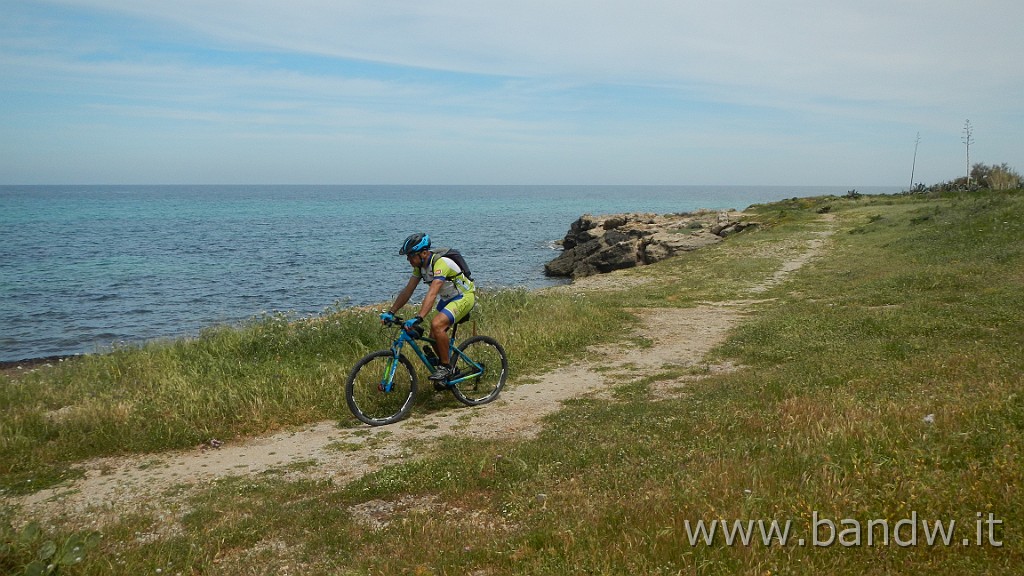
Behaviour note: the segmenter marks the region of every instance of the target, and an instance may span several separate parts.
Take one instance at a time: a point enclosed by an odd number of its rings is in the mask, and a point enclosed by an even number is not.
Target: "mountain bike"
[[[360,421],[373,426],[392,424],[404,418],[409,414],[418,390],[418,378],[412,361],[402,352],[407,345],[431,373],[441,364],[433,348],[435,339],[423,335],[422,328],[411,334],[402,328],[403,319],[397,317],[386,326],[399,328],[397,336],[389,349],[369,353],[357,362],[349,374],[345,387],[345,396],[349,409]],[[455,343],[459,325],[469,320],[468,316],[451,327],[449,339],[450,361],[449,366],[454,372],[446,382],[434,383],[437,391],[449,390],[463,404],[474,406],[490,402],[498,396],[505,383],[508,373],[508,360],[504,349],[493,337],[481,335],[472,336],[459,344]]]

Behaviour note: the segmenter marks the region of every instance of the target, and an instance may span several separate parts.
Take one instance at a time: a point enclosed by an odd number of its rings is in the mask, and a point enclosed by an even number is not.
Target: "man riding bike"
[[[420,281],[430,286],[418,313],[415,317],[405,322],[403,328],[410,332],[415,332],[437,300],[437,313],[430,322],[430,335],[436,342],[436,351],[441,363],[428,378],[437,383],[446,383],[451,374],[449,344],[446,334],[447,329],[467,316],[475,305],[475,286],[473,282],[453,259],[432,253],[430,237],[423,232],[408,236],[400,248],[399,255],[405,255],[413,269],[411,277],[390,308],[380,315],[382,322],[394,322],[394,312],[401,309],[410,299]]]

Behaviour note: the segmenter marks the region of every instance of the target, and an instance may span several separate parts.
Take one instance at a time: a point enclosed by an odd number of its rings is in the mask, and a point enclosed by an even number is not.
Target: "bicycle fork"
[[[386,393],[390,393],[393,389],[394,385],[394,377],[400,362],[401,342],[391,347],[392,355],[388,363],[384,374],[381,381],[378,386],[379,390]]]

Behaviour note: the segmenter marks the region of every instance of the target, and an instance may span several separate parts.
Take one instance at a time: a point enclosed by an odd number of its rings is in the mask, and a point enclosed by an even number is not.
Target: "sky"
[[[893,186],[940,183],[966,174],[968,163],[1003,164],[1024,172],[1024,3],[1019,0],[615,0],[359,0],[4,0],[0,6],[0,184],[573,184]],[[971,131],[969,158],[964,131],[969,120]]]

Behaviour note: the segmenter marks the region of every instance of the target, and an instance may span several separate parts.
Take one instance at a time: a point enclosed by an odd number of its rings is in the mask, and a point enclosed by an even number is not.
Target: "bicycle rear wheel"
[[[383,350],[366,355],[351,370],[345,385],[345,396],[349,409],[360,421],[373,426],[387,425],[398,421],[406,417],[411,409],[417,390],[417,378],[412,365],[406,357],[399,355],[396,365],[395,355],[391,351]]]
[[[456,371],[455,375],[451,380],[455,381],[451,388],[454,395],[460,402],[472,406],[488,403],[498,396],[505,383],[508,372],[508,360],[503,347],[494,339],[488,336],[475,336],[464,341],[457,347],[462,351],[461,355],[457,354]]]

